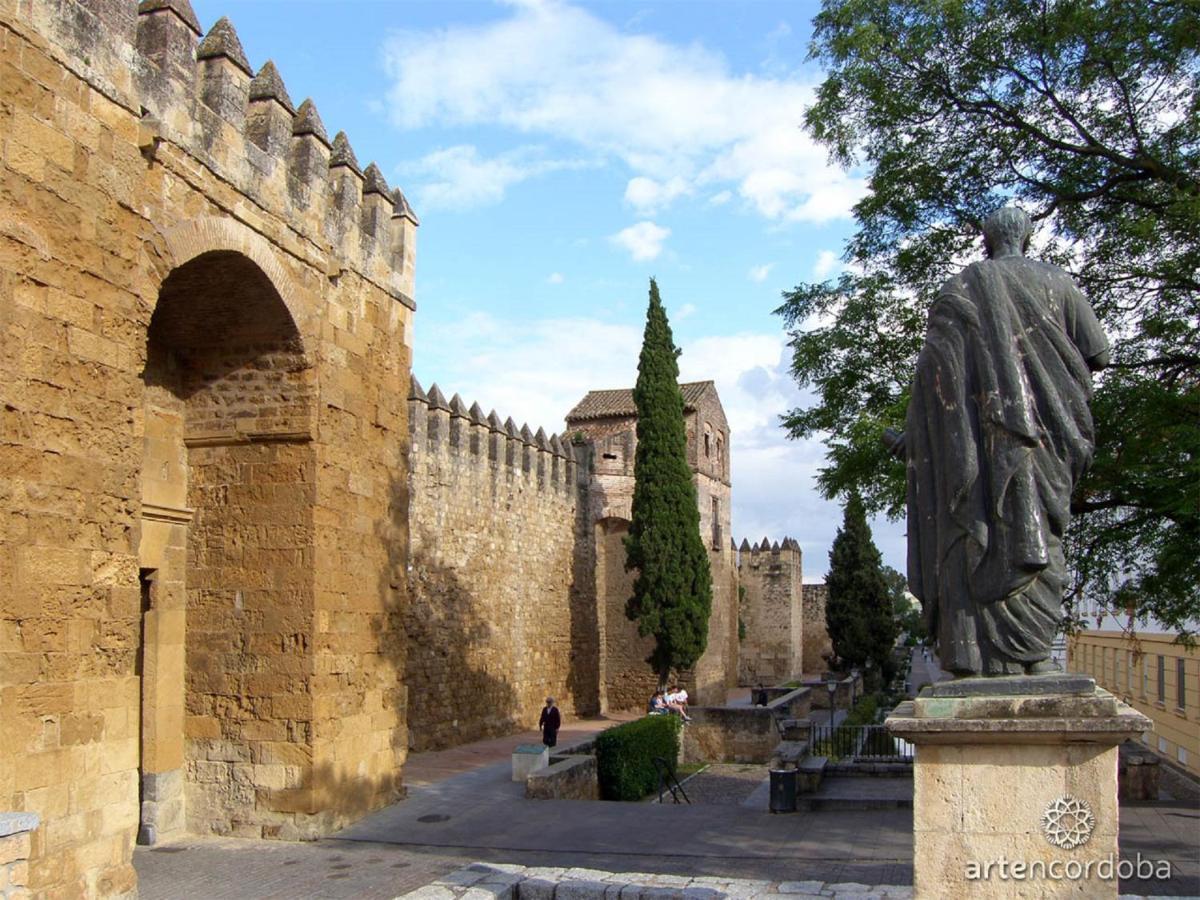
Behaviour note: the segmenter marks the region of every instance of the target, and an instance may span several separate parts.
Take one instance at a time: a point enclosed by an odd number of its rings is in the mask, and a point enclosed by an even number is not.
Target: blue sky
[[[733,530],[736,540],[793,537],[803,545],[806,580],[820,580],[842,512],[817,494],[813,479],[825,452],[818,442],[790,442],[778,425],[778,415],[803,401],[790,376],[781,319],[773,315],[782,291],[802,281],[836,275],[843,243],[852,231],[851,206],[864,190],[863,174],[835,168],[799,126],[822,72],[805,59],[816,2],[740,2],[383,2],[192,0],[203,28],[228,14],[255,69],[274,59],[296,104],[311,96],[330,134],[345,130],[361,164],[376,161],[392,186],[400,186],[421,219],[417,248],[415,374],[421,382],[548,432],[563,430],[563,415],[588,389],[633,386],[650,275],[656,277],[673,326],[684,380],[715,379],[732,428]],[[902,525],[878,521],[874,531],[886,563],[903,570]]]

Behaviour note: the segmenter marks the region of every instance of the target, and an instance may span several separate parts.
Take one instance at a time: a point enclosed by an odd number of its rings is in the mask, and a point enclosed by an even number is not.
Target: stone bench
[[[516,746],[512,753],[512,782],[525,782],[531,773],[538,769],[546,767],[549,761],[549,749],[543,745],[524,744]]]
[[[782,741],[776,748],[770,764],[770,769],[777,769],[798,768],[807,756],[809,748],[808,741]]]
[[[590,755],[570,755],[560,757],[556,756],[550,765],[531,772],[526,780],[525,797],[529,799],[557,799],[600,800],[597,757]]]
[[[811,756],[802,760],[797,766],[797,793],[814,793],[820,787],[828,762],[828,758],[824,756]]]

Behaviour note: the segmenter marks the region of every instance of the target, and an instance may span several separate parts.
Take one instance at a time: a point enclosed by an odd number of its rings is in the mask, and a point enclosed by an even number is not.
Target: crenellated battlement
[[[361,168],[346,133],[339,131],[331,142],[311,98],[294,107],[280,70],[268,59],[255,71],[229,18],[220,18],[205,34],[188,0],[47,0],[17,6],[17,13],[35,32],[53,37],[50,49],[66,67],[139,119],[138,143],[146,159],[186,170],[200,164],[248,200],[231,211],[254,227],[261,227],[260,219],[271,216],[286,223],[295,254],[318,262],[331,279],[345,270],[355,271],[412,309],[417,218],[400,189],[390,187],[375,162]],[[179,159],[166,161],[163,144],[183,151]]]
[[[574,445],[557,434],[549,435],[540,426],[535,433],[526,423],[518,427],[511,417],[502,422],[494,409],[486,415],[477,402],[468,407],[456,392],[448,401],[436,382],[426,391],[413,376],[408,399],[410,433],[414,457],[428,456],[469,460],[488,467],[493,478],[526,479],[540,490],[576,492],[581,473],[580,464]]]
[[[738,572],[742,594],[740,615],[745,630],[739,654],[739,678],[743,684],[789,680],[802,674],[805,665],[804,648],[805,635],[802,596],[802,551],[798,542],[788,537],[773,542],[764,537],[759,543],[752,543],[744,538],[738,550]]]
[[[801,548],[798,542],[789,537],[785,537],[782,542],[778,541],[772,542],[765,537],[758,543],[752,543],[744,538],[740,546],[736,548],[739,554],[738,566],[759,565],[769,556],[778,562],[782,556],[795,553],[795,561],[798,565],[802,556]]]

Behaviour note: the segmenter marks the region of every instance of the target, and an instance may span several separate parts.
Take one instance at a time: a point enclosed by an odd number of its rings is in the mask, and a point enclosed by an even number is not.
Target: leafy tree
[[[829,555],[830,565],[826,580],[828,595],[826,605],[826,622],[834,653],[843,666],[867,666],[870,662],[889,679],[892,662],[892,650],[897,636],[892,597],[882,569],[880,553],[873,542],[862,499],[852,492],[845,506],[843,523],[834,541]]]
[[[657,644],[647,660],[659,675],[660,684],[665,684],[671,669],[692,667],[705,650],[712,596],[710,564],[700,534],[697,495],[687,458],[683,399],[678,384],[677,351],[656,282],[651,278],[647,320],[633,396],[638,415],[634,490],[630,531],[626,541],[626,569],[637,571],[633,595],[626,604],[627,617],[638,622],[639,635],[654,635]]]
[[[849,269],[834,282],[801,284],[785,296],[779,311],[790,331],[794,374],[801,386],[815,388],[816,404],[791,411],[784,423],[795,438],[828,433],[829,458],[818,482],[827,497],[859,490],[869,510],[903,514],[904,468],[890,461],[879,439],[883,427],[901,427],[928,306],[941,283],[966,262],[981,257],[980,223],[993,208],[1016,201],[1039,223],[1034,255],[1069,269],[1095,308],[1113,343],[1113,365],[1100,377],[1093,406],[1098,440],[1093,467],[1076,491],[1070,540],[1076,577],[1066,600],[1085,596],[1181,630],[1200,613],[1200,360],[1200,16],[1194,3],[1159,0],[941,0],[826,0],[816,19],[812,54],[829,72],[805,118],[808,129],[845,167],[864,161],[870,174],[868,195],[854,207],[858,227],[844,254]]]
[[[905,646],[911,647],[925,640],[928,635],[921,606],[913,604],[908,590],[906,577],[894,568],[884,565],[881,570],[887,587],[895,622],[899,633],[903,635]]]

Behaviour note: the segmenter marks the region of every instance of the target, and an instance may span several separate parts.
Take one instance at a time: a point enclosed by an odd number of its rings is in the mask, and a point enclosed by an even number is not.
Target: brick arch
[[[189,220],[159,231],[167,255],[166,268],[168,273],[202,254],[215,251],[230,251],[240,253],[256,264],[270,282],[287,310],[302,339],[304,356],[311,362],[310,340],[307,331],[316,303],[308,292],[299,287],[279,259],[278,252],[266,239],[241,222],[228,217],[204,216]],[[158,300],[158,291],[151,296],[152,311]]]

